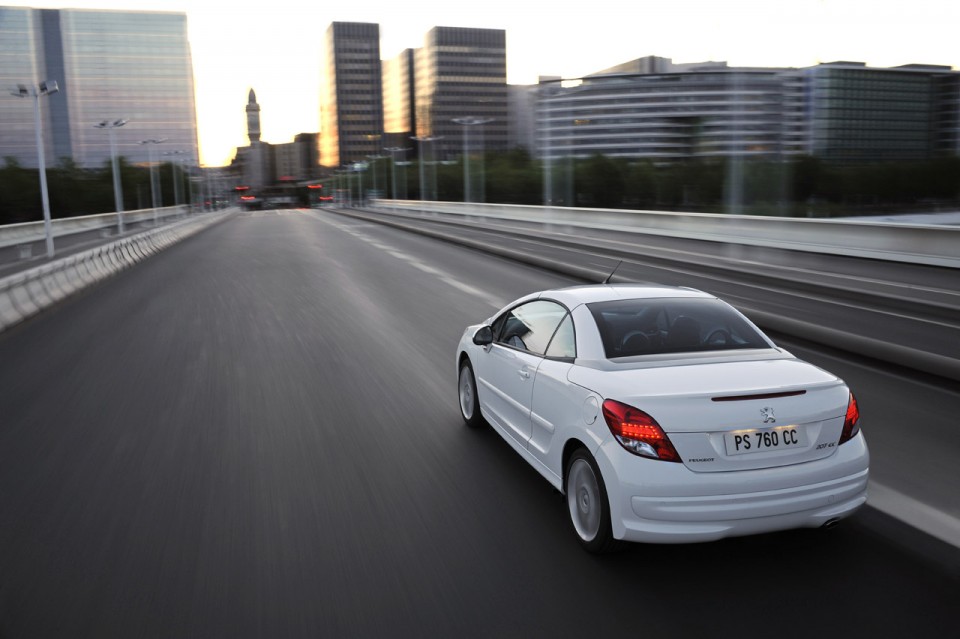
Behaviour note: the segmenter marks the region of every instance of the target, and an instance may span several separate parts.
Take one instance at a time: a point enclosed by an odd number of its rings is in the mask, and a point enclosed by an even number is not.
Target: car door
[[[528,446],[530,453],[552,472],[558,472],[549,461],[554,450],[557,432],[572,423],[580,423],[581,406],[586,394],[583,389],[574,386],[566,379],[576,357],[576,340],[572,316],[568,313],[557,328],[545,353],[545,357],[537,371],[531,405],[531,436]]]
[[[534,300],[510,309],[494,322],[494,340],[476,370],[481,397],[487,413],[503,431],[525,447],[531,436],[531,425],[530,416],[534,379],[550,340],[560,322],[566,314],[566,309],[557,303],[544,300]]]

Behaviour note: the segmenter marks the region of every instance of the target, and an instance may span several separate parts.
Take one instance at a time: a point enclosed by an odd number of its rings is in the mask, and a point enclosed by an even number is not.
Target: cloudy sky
[[[593,0],[573,3],[524,0],[487,0],[469,3],[452,0],[352,0],[336,3],[319,0],[100,0],[0,1],[4,6],[181,11],[187,12],[195,72],[197,109],[202,162],[210,167],[229,163],[237,146],[246,145],[244,108],[249,87],[255,88],[261,108],[263,140],[274,143],[290,142],[295,134],[319,130],[319,85],[322,38],[330,21],[377,22],[381,27],[381,57],[392,57],[405,48],[417,47],[432,26],[464,26],[506,29],[509,84],[535,83],[539,74],[575,77],[645,55],[659,55],[680,62],[724,60],[735,66],[804,66],[835,60],[863,61],[873,66],[892,66],[916,62],[947,65],[960,69],[960,45],[956,44],[960,17],[960,0],[739,0],[726,2],[715,0]]]

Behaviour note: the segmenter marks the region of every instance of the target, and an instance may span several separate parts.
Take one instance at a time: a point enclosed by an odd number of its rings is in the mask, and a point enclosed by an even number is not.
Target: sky
[[[25,2],[0,0],[6,6],[135,10],[186,11],[194,66],[201,163],[206,166],[228,165],[237,147],[247,145],[245,112],[248,90],[254,88],[261,108],[262,141],[273,143],[291,142],[297,133],[318,131],[320,70],[324,32],[331,21],[375,22],[381,26],[381,58],[392,58],[403,49],[420,47],[427,31],[436,25],[506,29],[508,84],[533,84],[541,74],[574,78],[646,55],[656,55],[682,62],[721,60],[735,66],[801,67],[837,60],[859,61],[880,67],[914,63],[942,64],[960,69],[960,45],[956,44],[960,17],[960,0],[735,0],[593,0],[575,3],[495,0],[467,3],[454,0],[352,0],[336,3],[319,0],[33,0]]]

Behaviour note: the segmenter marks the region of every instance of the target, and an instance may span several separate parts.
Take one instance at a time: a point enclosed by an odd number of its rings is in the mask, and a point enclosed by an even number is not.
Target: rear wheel
[[[609,502],[602,477],[594,459],[585,449],[581,448],[572,453],[567,466],[565,485],[568,508],[571,522],[581,544],[589,552],[599,554],[613,551],[620,545],[612,536]]]
[[[485,422],[481,414],[479,407],[476,382],[472,367],[469,360],[464,360],[460,368],[458,386],[459,403],[462,417],[467,426],[474,428],[482,426]]]

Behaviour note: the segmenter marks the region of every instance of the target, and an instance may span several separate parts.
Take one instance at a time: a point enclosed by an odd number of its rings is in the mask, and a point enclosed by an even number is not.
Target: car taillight
[[[859,422],[860,416],[858,406],[855,397],[851,391],[849,401],[844,422],[839,444],[843,444],[856,436],[859,431]]]
[[[605,420],[610,430],[620,444],[628,451],[634,454],[650,458],[673,462],[681,462],[681,458],[665,433],[653,417],[640,410],[622,403],[608,399],[603,402],[602,411]]]

